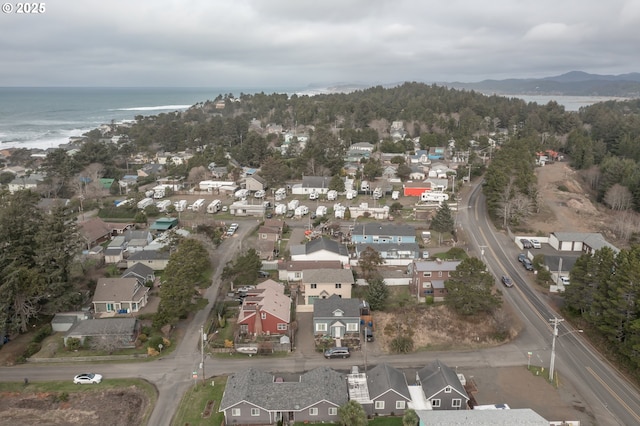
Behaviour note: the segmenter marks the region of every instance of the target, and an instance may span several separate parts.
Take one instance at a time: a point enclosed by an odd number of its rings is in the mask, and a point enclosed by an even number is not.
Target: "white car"
[[[541,243],[536,239],[529,239],[530,242],[534,249],[540,249],[541,247]]]
[[[101,382],[102,380],[102,375],[94,373],[82,373],[77,375],[76,375],[73,380],[74,384],[97,384]]]
[[[570,284],[570,281],[569,277],[563,276],[561,276],[560,279],[560,283],[565,286]]]

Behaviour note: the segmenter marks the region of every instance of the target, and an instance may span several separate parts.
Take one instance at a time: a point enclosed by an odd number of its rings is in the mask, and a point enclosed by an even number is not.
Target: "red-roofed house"
[[[284,285],[272,280],[266,280],[247,293],[247,296],[241,305],[238,317],[238,323],[240,327],[240,333],[246,335],[252,335],[269,334],[273,335],[288,334],[289,326],[291,319],[291,301],[290,297],[284,294]]]

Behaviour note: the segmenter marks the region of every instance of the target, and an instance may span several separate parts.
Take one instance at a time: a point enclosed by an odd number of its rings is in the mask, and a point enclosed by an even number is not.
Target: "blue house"
[[[395,224],[384,224],[373,222],[361,224],[355,226],[351,234],[351,242],[355,244],[389,244],[412,243],[416,243],[416,231],[412,226]]]

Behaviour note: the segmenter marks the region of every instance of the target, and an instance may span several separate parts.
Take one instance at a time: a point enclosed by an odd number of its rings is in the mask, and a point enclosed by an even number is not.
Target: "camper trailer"
[[[446,201],[449,199],[449,195],[445,193],[441,192],[435,192],[425,191],[425,192],[421,194],[420,199],[421,201],[426,202],[434,202],[441,203],[442,201]]]
[[[368,191],[370,190],[370,186],[368,181],[362,181],[361,184],[360,190],[364,192]]]
[[[358,192],[355,190],[348,190],[346,193],[346,198],[347,200],[351,200],[355,198],[357,196]]]
[[[174,202],[175,211],[179,212],[182,212],[186,210],[187,206],[187,200],[181,200]]]
[[[143,199],[137,203],[137,208],[142,210],[149,206],[153,205],[155,203],[154,202],[153,198],[145,198]]]
[[[374,199],[379,199],[381,198],[383,193],[382,194],[382,190],[380,187],[376,187],[374,190],[372,195]]]
[[[291,200],[288,204],[288,210],[295,210],[299,205],[299,200],[295,199],[293,200]]]
[[[238,199],[245,199],[249,194],[249,190],[245,189],[241,189],[237,191],[236,191],[234,195],[235,198]]]
[[[294,211],[294,215],[297,217],[301,217],[307,214],[308,214],[309,210],[307,206],[298,206]]]
[[[335,201],[337,199],[338,193],[336,190],[329,190],[327,193],[327,200],[331,201]]]
[[[206,211],[208,212],[206,213],[214,214],[220,211],[221,207],[221,201],[216,199],[217,200],[214,200],[208,205]]]
[[[392,194],[392,200],[398,200],[399,198],[400,192],[398,191],[393,191]]]
[[[286,189],[284,188],[279,188],[275,193],[275,200],[278,201],[284,200],[286,197]]]
[[[328,210],[326,206],[318,206],[316,210],[316,216],[321,217],[319,216],[324,216],[327,214],[327,210]]]
[[[172,204],[170,200],[163,200],[156,203],[156,206],[160,212],[166,212],[168,207]]]
[[[283,215],[287,213],[287,205],[285,204],[276,204],[274,208],[274,213],[277,215]]]
[[[192,208],[193,211],[200,211],[200,209],[204,206],[205,202],[205,199],[198,199],[193,203]]]

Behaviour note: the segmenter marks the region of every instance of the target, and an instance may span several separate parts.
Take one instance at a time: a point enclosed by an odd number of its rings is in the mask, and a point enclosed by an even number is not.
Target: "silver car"
[[[77,375],[76,375],[73,380],[74,384],[97,384],[101,382],[102,380],[102,375],[94,373],[82,373]]]

